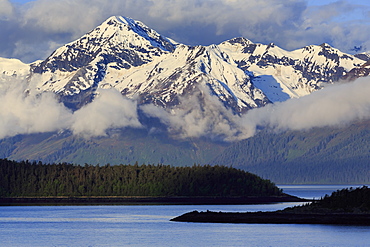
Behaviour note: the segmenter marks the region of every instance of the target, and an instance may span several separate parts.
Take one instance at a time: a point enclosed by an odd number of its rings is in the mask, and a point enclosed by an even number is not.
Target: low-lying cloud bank
[[[287,101],[270,105],[260,109],[254,109],[247,113],[243,118],[245,123],[250,125],[267,127],[277,131],[292,130],[306,130],[315,127],[335,126],[347,124],[353,121],[368,119],[370,118],[370,78],[362,78],[350,83],[345,83],[337,85],[331,85],[322,90],[313,93],[307,96],[297,99],[291,99]]]
[[[175,138],[206,137],[228,141],[240,140],[254,136],[259,128],[267,128],[274,131],[295,130],[306,130],[314,127],[335,126],[346,124],[358,120],[370,119],[370,78],[361,78],[354,82],[331,85],[321,90],[301,98],[268,105],[262,108],[254,109],[241,116],[234,115],[231,111],[226,109],[218,99],[202,89],[196,94],[187,98],[183,98],[180,107],[169,111],[153,105],[138,106],[136,101],[123,97],[116,89],[98,90],[98,95],[93,102],[74,112],[66,108],[63,104],[58,102],[54,94],[50,93],[35,95],[29,93],[17,83],[9,84],[14,86],[0,90],[0,139],[21,134],[26,134],[64,130],[68,129],[76,135],[81,135],[85,137],[104,136],[110,128],[144,128],[138,116],[139,109],[149,117],[156,117],[167,126],[168,130]],[[201,101],[206,105],[201,105]]]
[[[125,98],[116,90],[98,90],[98,95],[93,102],[74,112],[68,109],[61,103],[59,103],[53,93],[44,93],[40,95],[36,95],[28,94],[24,88],[14,86],[5,90],[0,93],[0,123],[0,139],[6,137],[14,136],[18,134],[26,134],[48,132],[70,129],[75,135],[81,135],[85,137],[102,136],[106,135],[106,131],[111,128],[118,128],[131,127],[138,128],[142,127],[138,119],[137,108],[136,101]],[[16,83],[15,85],[22,85]]]
[[[75,112],[70,117],[71,124],[65,128],[72,130],[74,134],[81,134],[88,137],[91,136],[102,136],[106,135],[106,131],[111,128],[122,128],[127,127],[140,128],[142,126],[138,118],[136,101],[125,98],[115,89],[98,90],[99,95],[94,101]]]

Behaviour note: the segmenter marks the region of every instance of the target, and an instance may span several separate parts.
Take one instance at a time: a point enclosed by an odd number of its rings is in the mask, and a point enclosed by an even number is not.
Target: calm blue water
[[[189,205],[161,206],[40,206],[0,207],[0,246],[369,246],[370,240],[370,227],[318,225],[261,224],[219,224],[170,222],[169,219],[191,210],[238,211],[264,211],[282,209],[295,203],[284,203],[282,204],[254,205],[210,205],[193,206]],[[313,187],[310,194],[318,198],[321,190],[315,191]],[[295,187],[283,189],[286,193],[290,189],[299,189]]]
[[[280,188],[283,189],[283,192],[303,198],[310,199],[319,199],[327,194],[328,195],[332,195],[330,194],[334,191],[340,190],[344,188],[354,188],[361,187],[364,185],[276,185]]]

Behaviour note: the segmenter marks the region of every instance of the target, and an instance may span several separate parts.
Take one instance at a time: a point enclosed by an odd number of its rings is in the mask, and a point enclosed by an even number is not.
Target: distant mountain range
[[[231,116],[241,116],[251,109],[308,95],[338,81],[368,76],[370,72],[369,54],[352,55],[343,53],[327,44],[307,46],[293,51],[286,51],[273,44],[256,44],[244,38],[235,38],[217,45],[203,46],[190,46],[176,42],[159,34],[142,23],[126,17],[114,16],[80,38],[57,49],[45,60],[27,64],[15,59],[0,58],[0,90],[5,90],[13,80],[21,81],[25,95],[39,95],[51,91],[72,113],[92,103],[100,94],[99,89],[116,89],[124,96],[137,102],[139,119],[144,128],[118,130],[113,128],[104,136],[85,139],[74,135],[68,130],[10,136],[0,141],[0,158],[39,160],[46,162],[99,163],[163,163],[177,165],[191,165],[195,163],[223,164],[246,169],[279,182],[369,182],[369,164],[369,121],[364,121],[343,129],[328,128],[312,130],[308,132],[290,132],[279,134],[271,134],[263,131],[255,137],[237,142],[222,142],[228,138],[212,133],[208,136],[174,136],[165,125],[171,120],[160,119],[162,112],[153,112],[151,106],[157,107],[172,115],[180,113],[186,118],[195,106],[202,113],[210,110],[214,115],[222,115],[225,122],[216,128],[234,128],[228,119]],[[191,117],[192,121],[201,122],[202,114]],[[324,177],[324,170],[332,171],[330,177]],[[336,176],[348,170],[349,176]],[[211,121],[203,125],[213,125]],[[345,129],[348,135],[341,133]]]

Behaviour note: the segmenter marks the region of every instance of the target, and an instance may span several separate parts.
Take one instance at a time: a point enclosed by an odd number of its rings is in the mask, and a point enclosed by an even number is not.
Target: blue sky
[[[62,45],[78,38],[98,25],[106,19],[113,15],[121,15],[130,17],[141,21],[158,32],[179,42],[191,45],[202,45],[217,44],[228,39],[243,36],[257,43],[273,43],[287,50],[297,49],[307,45],[314,44],[328,43],[344,52],[354,53],[353,47],[361,47],[361,52],[370,50],[370,1],[359,0],[248,0],[107,0],[37,0],[33,1],[19,0],[0,0],[0,57],[12,57],[20,59],[25,62],[31,62],[38,59],[45,59],[54,50]]]
[[[324,5],[330,3],[337,2],[337,0],[309,0],[307,1],[309,5]],[[351,1],[352,3],[361,4],[370,5],[370,2],[367,0],[353,0]],[[30,2],[35,0],[13,0],[10,2],[21,3],[25,3]]]
[[[338,0],[309,0],[307,1],[309,5],[320,5],[318,6],[325,5],[331,3],[338,2]],[[349,2],[353,3],[358,4],[370,5],[369,1],[367,0],[352,0]],[[28,2],[26,1],[21,1],[24,2]]]

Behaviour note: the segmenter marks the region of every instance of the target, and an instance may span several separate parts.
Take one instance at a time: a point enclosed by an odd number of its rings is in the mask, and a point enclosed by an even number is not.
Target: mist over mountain
[[[0,122],[0,137],[3,156],[18,159],[38,159],[50,162],[54,161],[84,162],[82,158],[94,163],[105,162],[92,159],[83,150],[93,153],[101,146],[107,153],[110,145],[115,152],[123,152],[119,155],[113,155],[116,162],[120,159],[132,162],[136,159],[148,162],[150,157],[156,157],[152,162],[180,162],[175,165],[192,165],[183,163],[182,155],[191,156],[186,162],[211,162],[212,150],[222,151],[236,142],[253,137],[261,131],[272,131],[279,134],[290,130],[307,131],[315,127],[345,128],[354,122],[366,122],[370,117],[370,83],[367,77],[370,71],[367,54],[349,55],[326,44],[308,46],[292,51],[286,51],[271,43],[267,45],[254,43],[245,38],[236,38],[211,46],[188,46],[163,36],[143,23],[126,17],[113,16],[80,38],[57,49],[45,60],[26,64],[14,59],[0,59]],[[146,140],[153,145],[162,147],[146,149],[145,144]],[[101,143],[108,139],[117,141],[117,146],[111,141],[107,147]],[[76,154],[75,149],[81,149],[81,155]],[[137,141],[132,133],[140,134]],[[164,142],[172,144],[163,149]],[[206,147],[210,149],[204,152],[199,150]],[[184,148],[174,148],[171,152],[171,145]],[[67,146],[72,144],[74,151]],[[128,137],[120,142],[119,138]],[[66,160],[60,159],[65,154]]]

